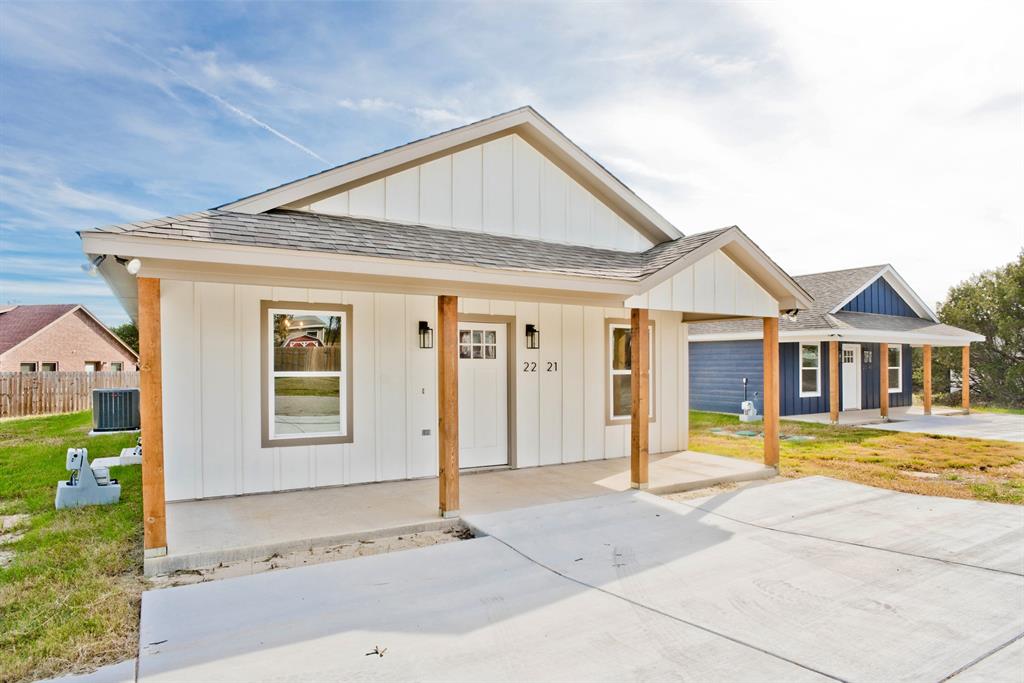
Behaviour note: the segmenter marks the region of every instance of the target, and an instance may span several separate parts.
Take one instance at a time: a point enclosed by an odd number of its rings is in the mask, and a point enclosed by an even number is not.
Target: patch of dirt
[[[0,515],[0,568],[5,568],[9,566],[13,563],[16,553],[12,550],[4,547],[17,541],[24,536],[24,532],[18,529],[28,522],[30,515],[24,514]]]
[[[167,575],[156,576],[149,579],[150,587],[163,588],[256,574],[268,571],[304,566],[419,548],[474,538],[472,532],[462,525],[446,529],[360,540],[342,544],[281,553],[275,553],[263,558],[222,563],[211,568],[180,570]]]

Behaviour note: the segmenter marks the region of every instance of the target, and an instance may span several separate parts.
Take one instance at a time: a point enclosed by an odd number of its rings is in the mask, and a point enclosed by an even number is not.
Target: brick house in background
[[[128,371],[137,369],[138,356],[81,304],[49,304],[0,307],[0,372],[91,371]]]

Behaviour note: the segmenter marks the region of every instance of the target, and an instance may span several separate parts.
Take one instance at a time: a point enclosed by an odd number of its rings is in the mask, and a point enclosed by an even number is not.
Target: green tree
[[[1008,407],[1024,407],[1024,249],[1015,260],[1003,267],[981,273],[951,288],[938,313],[940,320],[944,323],[973,331],[985,336],[987,341],[971,344],[970,388],[972,401]],[[948,376],[951,369],[959,374],[961,367],[961,352],[959,348],[944,348],[935,350],[933,374],[936,381],[936,393],[949,390]],[[959,403],[959,395],[952,397]]]
[[[128,322],[111,328],[111,331],[127,345],[137,353],[139,352],[138,330],[136,326],[133,322]]]

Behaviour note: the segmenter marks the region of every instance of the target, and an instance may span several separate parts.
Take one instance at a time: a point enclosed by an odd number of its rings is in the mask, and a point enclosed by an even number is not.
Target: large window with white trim
[[[263,301],[262,306],[263,364],[262,393],[263,402],[262,439],[264,447],[352,442],[351,329],[351,308],[347,306]]]
[[[607,321],[607,356],[608,362],[607,373],[607,424],[616,424],[630,422],[632,413],[631,358],[632,335],[630,322],[624,321]],[[648,396],[649,416],[652,421],[655,415],[654,396],[655,361],[654,356],[654,326],[651,322],[649,329],[649,367]]]
[[[890,345],[888,348],[888,375],[889,393],[897,393],[901,392],[901,385],[902,373],[901,369],[902,357],[902,347],[898,345]]]
[[[800,377],[800,397],[815,397],[821,395],[821,349],[819,343],[809,344],[801,343],[799,348],[800,352],[800,365],[799,369]]]

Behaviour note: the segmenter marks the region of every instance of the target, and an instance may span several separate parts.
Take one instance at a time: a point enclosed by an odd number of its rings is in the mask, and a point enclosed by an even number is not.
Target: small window
[[[110,370],[117,372],[123,372],[123,362],[110,362]]]
[[[21,373],[37,372],[37,363],[33,362],[25,362],[20,364],[19,368]]]
[[[459,333],[459,359],[477,359],[496,360],[496,332],[492,330],[483,330],[461,329]]]
[[[41,366],[41,371],[46,372],[56,372],[58,368],[57,362],[42,362],[40,368]]]
[[[264,355],[262,441],[263,447],[313,444],[348,443],[352,441],[351,328],[351,306],[263,301],[261,316]]]
[[[846,364],[852,364],[856,362],[855,353],[853,349],[843,349],[842,356],[842,362]]]
[[[102,363],[98,361],[86,361],[84,365],[84,370],[87,372],[100,372],[102,365]]]
[[[902,375],[901,368],[902,350],[901,346],[888,346],[888,375],[889,393],[897,393],[901,392],[901,381]]]
[[[608,409],[607,422],[612,425],[627,422],[631,419],[632,409],[631,364],[631,325],[627,322],[609,322],[607,339],[608,347]],[[649,330],[649,370],[648,395],[649,417],[653,420],[655,415],[654,396],[654,327],[651,323]]]
[[[811,397],[820,396],[820,373],[821,367],[820,344],[800,344],[800,397]]]

